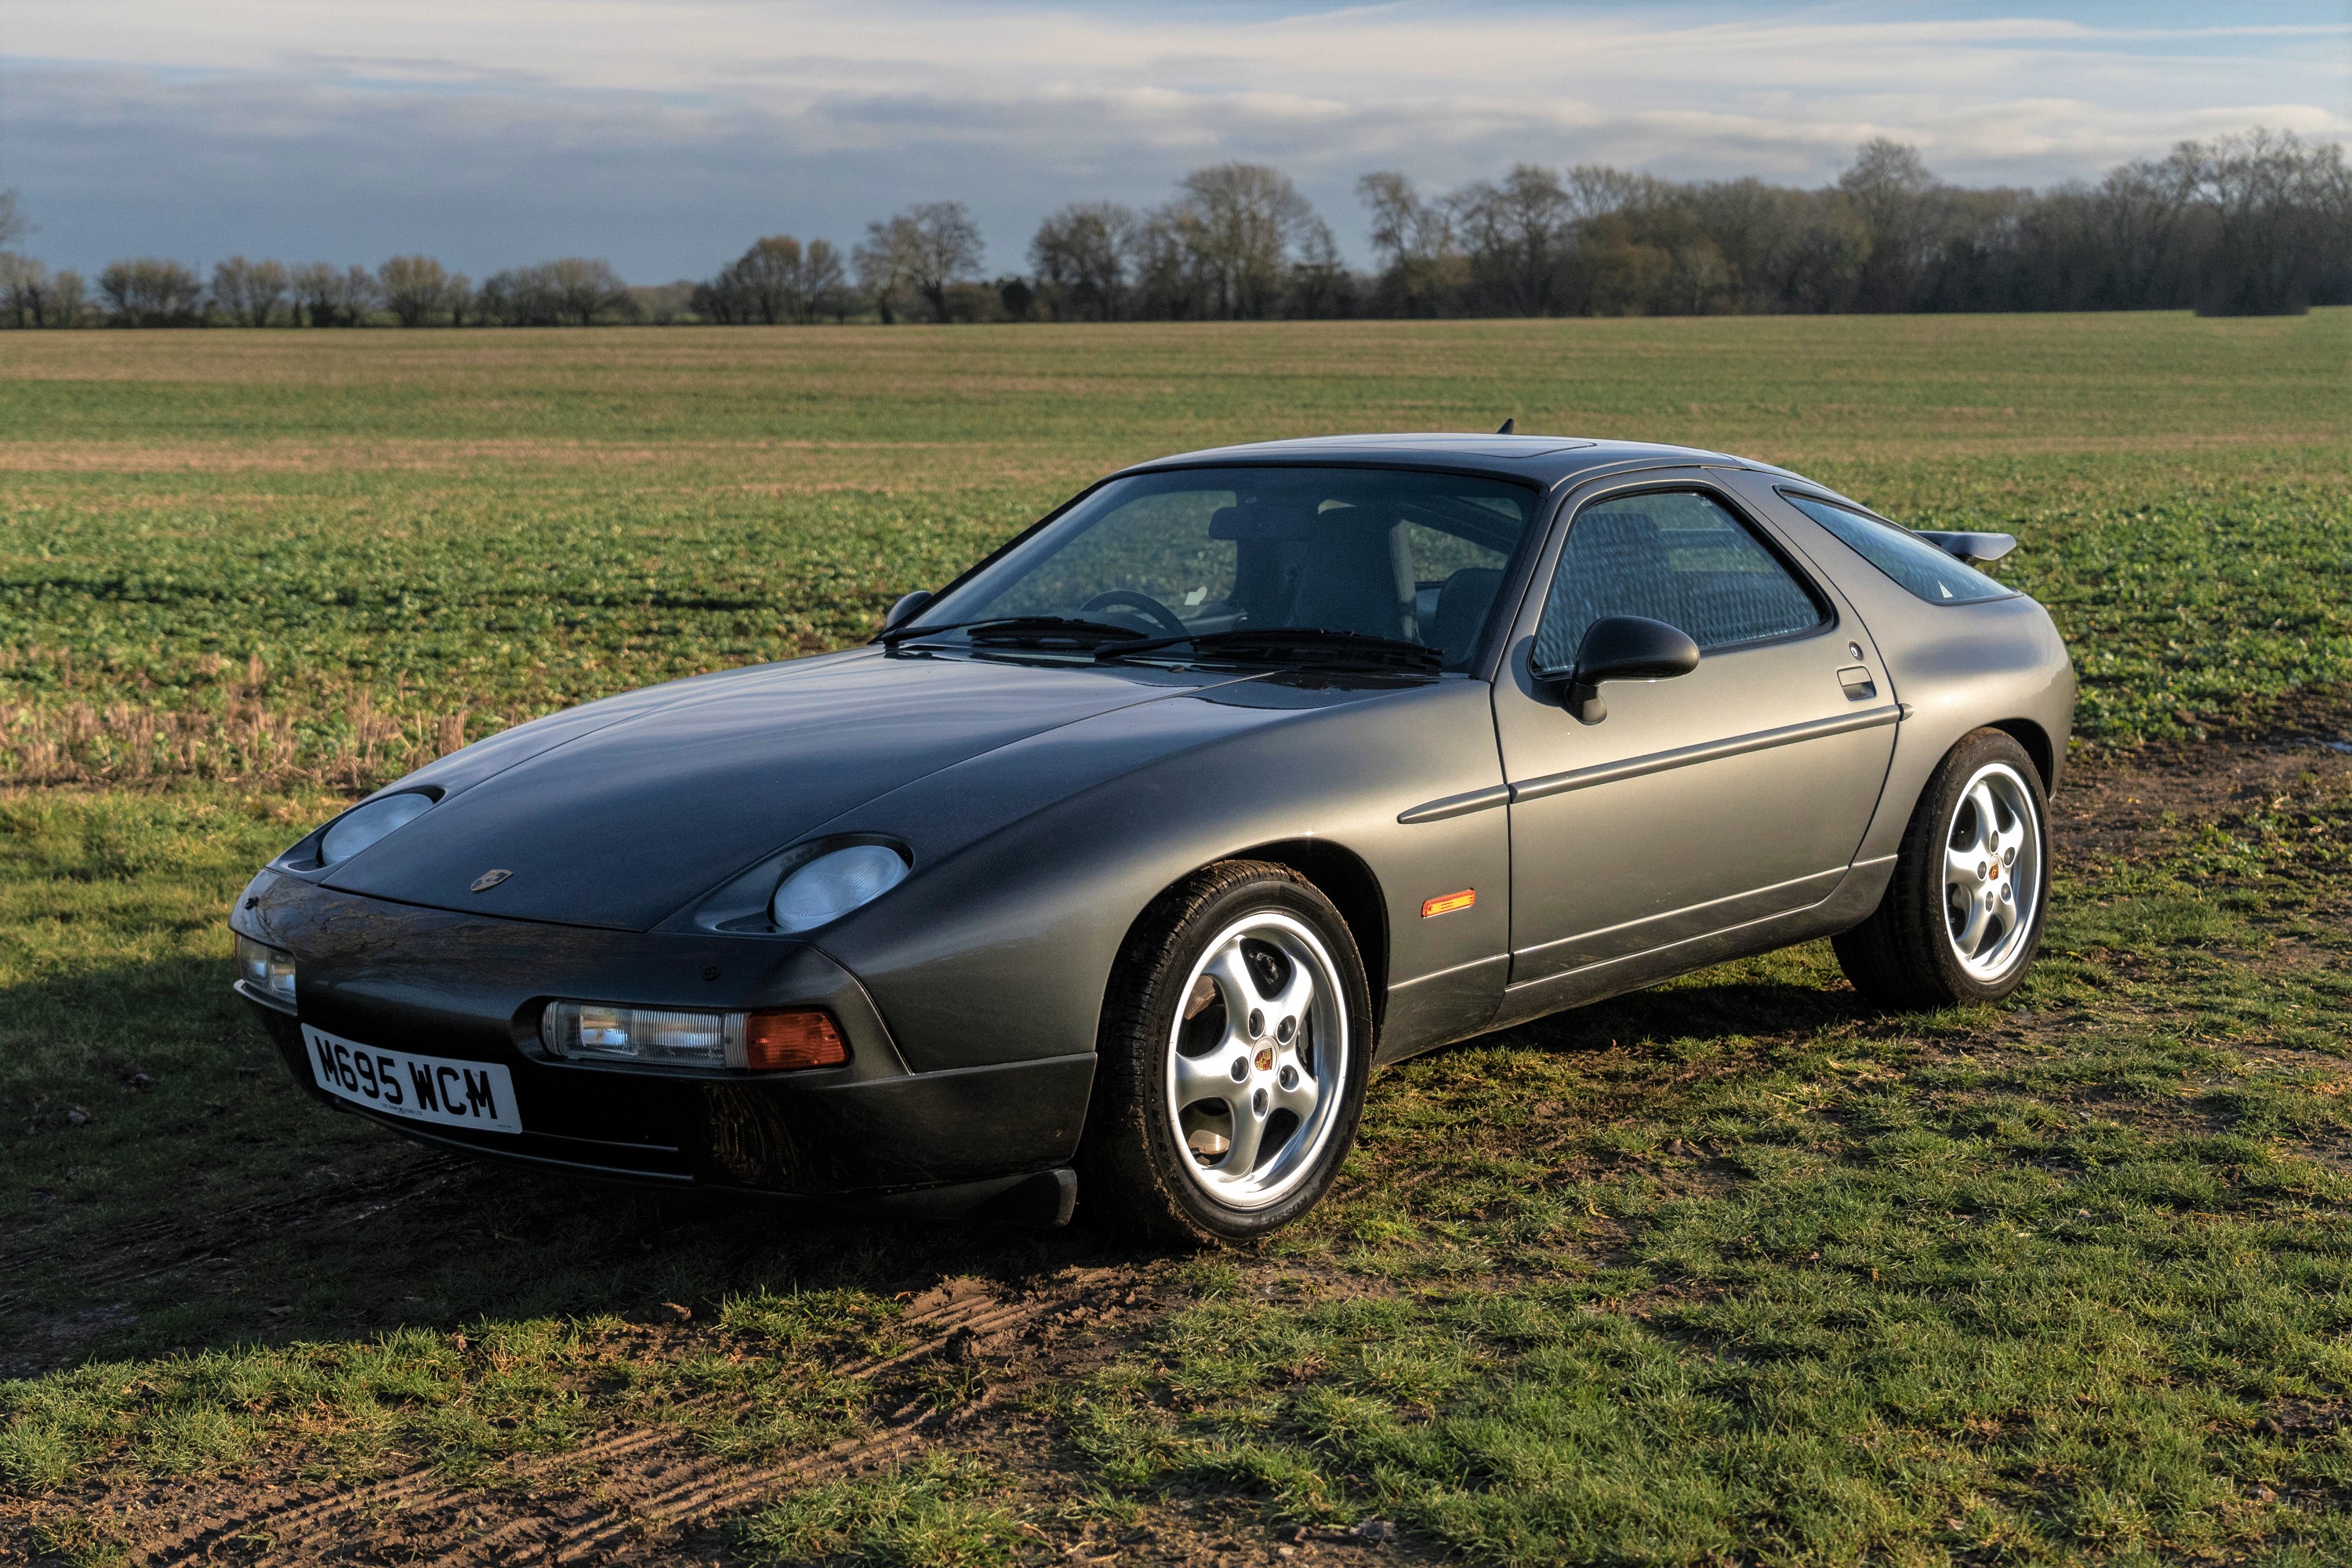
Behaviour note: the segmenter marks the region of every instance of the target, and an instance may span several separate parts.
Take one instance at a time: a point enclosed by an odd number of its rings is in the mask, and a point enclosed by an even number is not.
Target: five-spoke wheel
[[[2042,846],[2038,806],[2022,775],[2007,763],[1996,762],[1980,766],[1962,788],[1944,847],[1945,922],[1953,951],[1963,968],[1979,979],[1996,980],[2009,971],[2040,900]]]
[[[1332,1126],[1351,1045],[1334,963],[1313,928],[1286,913],[1256,912],[1215,935],[1192,972],[1167,1052],[1167,1106],[1193,1160],[1188,1173],[1217,1202],[1241,1210],[1276,1202],[1307,1173]]]
[[[2021,984],[2039,942],[2046,907],[2048,862],[2045,796],[2040,773],[2016,740],[1999,730],[1979,730],[1963,738],[1944,759],[1921,793],[1880,906],[1868,920],[1833,941],[1842,965],[1858,990],[1885,1005],[1913,1008],[1997,1000]]]
[[[1081,1203],[1131,1227],[1201,1239],[1246,1239],[1285,1224],[1320,1198],[1352,1143],[1370,1059],[1370,999],[1360,958],[1345,921],[1318,889],[1287,867],[1228,861],[1186,881],[1149,910],[1122,952],[1107,1013],[1082,1162]]]

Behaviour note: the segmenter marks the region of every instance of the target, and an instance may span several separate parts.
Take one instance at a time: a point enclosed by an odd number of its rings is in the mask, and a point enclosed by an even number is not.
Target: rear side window
[[[1704,652],[1813,630],[1826,618],[1812,595],[1721,503],[1696,491],[1665,491],[1618,498],[1585,509],[1571,524],[1537,635],[1533,659],[1539,669],[1570,666],[1585,633],[1595,621],[1610,616],[1637,616],[1665,622],[1689,635]]]
[[[1962,604],[2011,596],[2015,591],[1955,559],[1937,545],[1896,525],[1813,497],[1783,490],[1782,497],[1918,599],[1936,604]]]

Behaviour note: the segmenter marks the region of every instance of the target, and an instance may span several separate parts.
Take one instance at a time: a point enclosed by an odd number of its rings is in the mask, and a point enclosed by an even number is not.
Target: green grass
[[[1475,1560],[1523,1563],[2134,1561],[2246,1554],[2274,1562],[2341,1561],[2352,1549],[2352,1435],[2338,1426],[2352,1394],[2352,1220],[2344,1062],[2352,1050],[2342,877],[2352,868],[2352,796],[2337,787],[2303,804],[2292,837],[2242,827],[2222,870],[2198,837],[2154,864],[2097,867],[2062,886],[2048,955],[2013,1005],[1910,1021],[1873,1018],[1842,1004],[1819,946],[1752,961],[1411,1066],[1381,1095],[1349,1191],[1275,1247],[1288,1266],[1260,1290],[1217,1279],[1159,1328],[1147,1352],[1063,1394],[1058,1407],[1082,1453],[1124,1487],[1213,1486],[1262,1497],[1269,1519],[1401,1518]]]
[[[226,989],[225,907],[250,871],[356,786],[544,708],[681,673],[855,640],[898,592],[936,580],[1107,467],[1172,448],[1334,428],[1492,426],[1688,441],[1793,464],[1902,518],[2019,532],[2012,578],[2050,603],[2074,643],[2089,733],[2119,745],[2242,721],[2352,680],[2352,311],[2284,322],[2180,317],[1391,324],[1013,331],[6,335],[0,350],[0,1361],[26,1374],[0,1384],[0,1541],[89,1562],[131,1545],[108,1489],[347,1483],[417,1469],[486,1498],[529,1492],[603,1434],[649,1425],[733,1466],[775,1462],[915,1410],[975,1405],[988,1369],[926,1363],[872,1389],[845,1371],[908,1344],[906,1299],[945,1279],[1139,1261],[1085,1237],[835,1222],[453,1163],[305,1101]],[[1056,1557],[1081,1519],[1184,1536],[1397,1519],[1435,1550],[1500,1563],[2332,1562],[2352,1553],[2352,1171],[2350,797],[2318,776],[2221,805],[2064,873],[2046,957],[2015,1007],[1891,1020],[1860,1009],[1821,945],[1737,964],[1422,1059],[1379,1079],[1359,1152],[1327,1207],[1258,1253],[1198,1258],[1123,1353],[1023,1396],[1045,1439],[970,1451],[793,1489],[729,1525],[713,1548],[745,1562],[993,1563]]]
[[[1024,1533],[1021,1521],[1001,1504],[986,1500],[992,1490],[1002,1491],[984,1468],[970,1461],[934,1458],[872,1481],[836,1481],[811,1488],[752,1517],[735,1534],[742,1560],[754,1564],[852,1563],[869,1568],[984,1568],[1014,1561]]]
[[[2013,580],[2048,601],[2083,652],[2085,732],[2119,738],[2175,732],[2295,688],[2350,679],[2352,310],[2287,321],[2212,321],[2173,316],[1309,324],[1224,328],[351,334],[131,333],[0,342],[0,774],[35,782],[191,774],[368,782],[537,711],[656,679],[858,641],[898,593],[941,579],[1105,469],[1168,450],[1341,428],[1488,428],[1507,412],[1526,429],[1689,442],[1792,464],[1907,520],[2019,531]]]
[[[2047,954],[2014,1006],[1904,1020],[1859,1010],[1819,945],[1738,964],[1411,1064],[1381,1081],[1359,1155],[1331,1203],[1263,1254],[1191,1264],[1189,1297],[1128,1359],[1038,1396],[1086,1477],[1146,1509],[1172,1495],[1225,1495],[1263,1523],[1395,1518],[1475,1559],[1505,1562],[2124,1561],[2241,1552],[2316,1563],[2352,1550],[2341,1503],[2352,1491],[2352,1181],[2345,1172],[2352,796],[2341,784],[2301,783],[2221,824],[2171,830],[2147,856],[2082,866],[2062,886]],[[234,1279],[193,1269],[137,1288],[108,1355],[0,1388],[0,1482],[34,1496],[149,1475],[183,1480],[287,1471],[352,1481],[424,1463],[453,1484],[485,1484],[623,1423],[667,1425],[705,1451],[747,1460],[814,1446],[871,1420],[870,1401],[830,1369],[900,1344],[895,1286],[1052,1256],[1061,1238],[785,1226],[746,1236],[740,1214],[463,1168],[444,1203],[251,1253]],[[138,1218],[277,1188],[287,1158],[393,1179],[419,1156],[299,1101],[273,1066],[263,1083],[205,1077],[247,1047],[144,1058],[154,1087],[124,1091],[64,1008],[12,1026],[10,1104],[42,1082],[100,1110],[79,1125],[48,1117],[6,1152],[15,1180],[65,1180],[31,1227],[62,1260],[23,1271],[13,1322],[79,1305],[71,1260]],[[176,1017],[220,1005],[211,986],[176,1003],[114,956],[165,910],[198,908],[271,811],[195,785],[167,795],[20,797],[6,886],[63,917],[16,946],[14,974],[134,976],[126,1005]],[[1034,1477],[921,1467],[793,1494],[743,1524],[735,1549],[750,1561],[993,1562],[1036,1552],[1035,1525],[1067,1505]],[[218,863],[156,864],[141,847],[211,836]],[[252,1107],[226,1129],[189,1114],[217,1084]],[[217,949],[216,928],[189,925],[188,951]]]

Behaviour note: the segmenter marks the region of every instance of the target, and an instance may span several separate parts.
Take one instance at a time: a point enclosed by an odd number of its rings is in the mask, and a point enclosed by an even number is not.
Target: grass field
[[[2307,740],[2352,737],[2352,311],[2282,321],[2112,317],[908,330],[0,335],[0,1545],[65,1561],[610,1558],[739,1562],[1368,1561],[1451,1555],[1507,1563],[2338,1562],[2352,1554],[2352,758]],[[2046,959],[2014,1006],[1904,1019],[1863,1011],[1821,946],[1736,965],[1411,1063],[1377,1082],[1362,1148],[1324,1211],[1258,1254],[1149,1255],[1090,1236],[834,1224],[455,1164],[301,1101],[226,990],[225,904],[254,867],[356,787],[544,709],[671,675],[838,645],[1108,467],[1166,450],[1338,428],[1490,427],[1509,414],[1526,429],[1689,442],[1792,465],[1904,519],[2018,532],[2011,578],[2053,605],[2085,681],[2076,783],[2057,800],[2065,858]]]

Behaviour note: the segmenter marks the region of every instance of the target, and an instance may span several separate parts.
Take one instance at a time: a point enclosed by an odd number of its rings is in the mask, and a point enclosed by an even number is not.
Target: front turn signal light
[[[784,1070],[839,1065],[848,1060],[847,1048],[832,1017],[820,1010],[796,1010],[750,1014],[745,1022],[742,1066],[753,1070]]]
[[[566,1060],[776,1071],[841,1065],[848,1059],[847,1047],[832,1016],[817,1008],[747,1012],[635,1006],[558,999],[546,1005],[540,1021],[541,1040],[551,1055]]]

